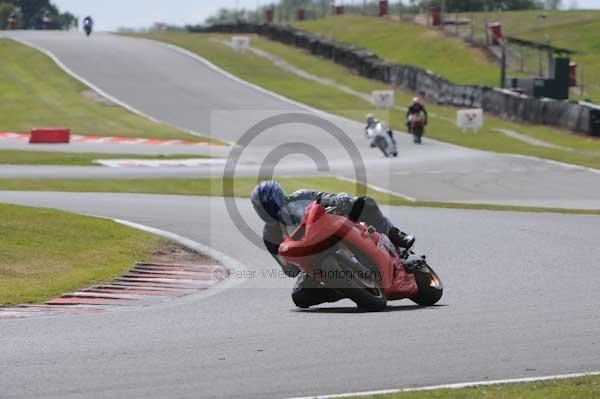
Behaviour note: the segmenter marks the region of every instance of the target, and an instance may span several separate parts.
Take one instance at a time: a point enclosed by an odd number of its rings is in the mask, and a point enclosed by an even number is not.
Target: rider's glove
[[[352,210],[354,206],[354,199],[345,193],[341,193],[336,196],[335,203],[336,213],[344,215],[349,215]]]

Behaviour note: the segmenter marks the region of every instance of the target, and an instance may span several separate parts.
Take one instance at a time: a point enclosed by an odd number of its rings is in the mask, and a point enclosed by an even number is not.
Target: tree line
[[[61,13],[57,7],[48,0],[0,0],[0,29],[7,29],[9,17],[15,19],[17,29],[42,29],[44,26],[44,17],[49,17],[48,29],[69,29],[78,27],[79,22],[76,16],[68,12]]]

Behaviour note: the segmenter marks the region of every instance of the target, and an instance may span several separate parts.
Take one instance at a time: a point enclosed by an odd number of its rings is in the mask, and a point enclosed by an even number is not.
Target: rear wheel
[[[375,138],[375,142],[377,146],[382,152],[384,155],[384,156],[388,157],[389,156],[387,152],[387,144],[384,138],[380,137]]]
[[[421,145],[423,133],[423,127],[421,126],[416,126],[411,130],[413,131],[414,141],[416,143]]]
[[[432,268],[427,265],[425,265],[422,269],[413,273],[419,289],[419,295],[411,299],[416,303],[423,306],[431,306],[437,303],[441,298],[443,294],[443,285],[439,277]]]
[[[334,253],[329,254],[321,260],[320,266],[327,277],[325,284],[329,287],[339,292],[356,303],[358,307],[370,311],[380,311],[385,309],[387,305],[387,301],[381,283],[380,272],[363,265],[354,257],[342,250],[339,250]]]

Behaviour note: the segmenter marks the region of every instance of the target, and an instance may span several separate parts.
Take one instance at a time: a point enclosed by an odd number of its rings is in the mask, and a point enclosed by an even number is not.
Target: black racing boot
[[[391,242],[398,247],[408,250],[415,244],[416,238],[413,236],[400,231],[397,227],[392,227],[389,232],[388,236]]]

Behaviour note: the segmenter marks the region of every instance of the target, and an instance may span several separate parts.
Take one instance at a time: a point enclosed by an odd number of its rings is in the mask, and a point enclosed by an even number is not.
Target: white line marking
[[[416,198],[408,196],[404,194],[396,192],[380,187],[367,183],[367,187],[375,191],[381,192],[382,193],[389,194],[403,198],[408,201],[412,202],[416,202]],[[357,180],[350,178],[349,178],[342,176],[336,176],[337,179],[355,184]]]
[[[204,137],[211,137],[207,134],[203,134],[166,122],[162,121],[147,114],[120,100],[114,97],[89,81],[76,73],[68,67],[56,56],[50,51],[28,41],[24,39],[16,37],[9,37],[13,40],[39,51],[47,56],[65,72],[73,78],[87,86],[101,96],[116,104],[137,115],[147,119],[155,123],[172,127],[195,136]]]
[[[197,159],[174,159],[170,160],[152,159],[101,159],[93,160],[93,163],[99,165],[116,168],[131,167],[147,168],[168,167],[198,167],[220,165],[225,165],[226,161],[225,159],[209,158],[201,158]]]
[[[555,375],[549,376],[531,377],[486,381],[482,381],[450,384],[431,386],[413,388],[393,389],[339,394],[310,396],[287,398],[288,399],[331,399],[370,396],[377,395],[393,394],[407,392],[429,391],[443,389],[457,389],[482,386],[499,385],[507,384],[531,382],[566,379],[600,375],[600,372],[589,372],[585,373],[578,373]]]

